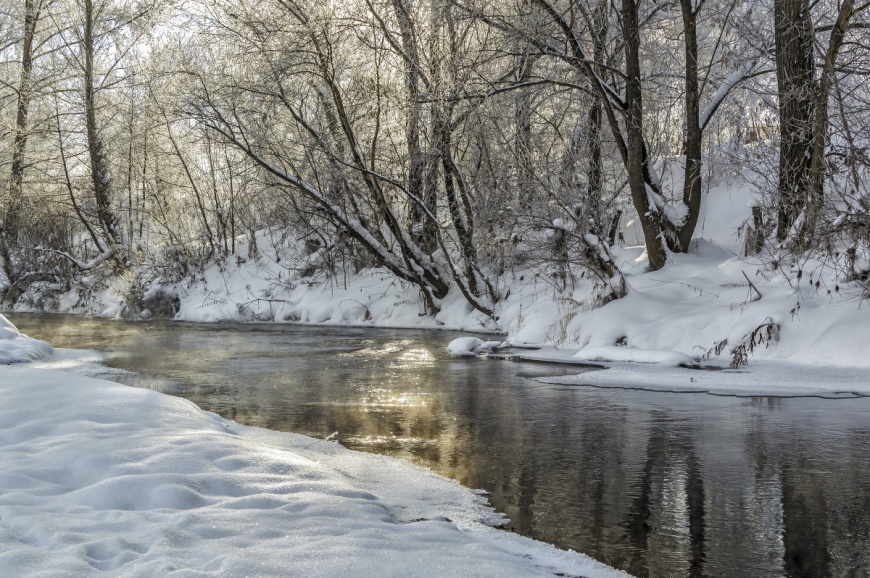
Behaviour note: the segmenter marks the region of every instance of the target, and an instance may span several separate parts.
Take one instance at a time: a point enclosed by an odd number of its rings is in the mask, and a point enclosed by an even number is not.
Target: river
[[[61,347],[91,348],[107,352],[107,366],[133,371],[107,378],[188,398],[203,408],[244,424],[323,437],[333,433],[343,446],[409,460],[471,487],[488,490],[491,504],[509,517],[511,530],[581,552],[638,576],[790,576],[870,576],[870,399],[739,398],[543,384],[534,377],[567,374],[571,369],[543,364],[449,357],[444,346],[458,334],[449,332],[236,324],[206,325],[160,321],[132,322],[57,315],[6,314],[23,332]]]

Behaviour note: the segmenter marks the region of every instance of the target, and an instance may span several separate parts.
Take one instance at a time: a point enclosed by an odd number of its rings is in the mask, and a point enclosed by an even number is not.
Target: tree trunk
[[[515,134],[514,153],[517,183],[517,203],[527,215],[533,209],[534,191],[534,174],[532,170],[532,96],[529,88],[519,88],[515,94]],[[530,81],[534,60],[533,55],[529,53],[528,44],[518,40],[516,49],[515,64],[515,81],[520,84]],[[522,10],[531,15],[531,7],[528,0],[522,0]]]
[[[110,247],[115,250],[122,244],[118,231],[118,222],[111,205],[111,182],[106,159],[96,119],[94,64],[94,52],[95,42],[93,33],[94,19],[93,0],[84,0],[85,16],[83,45],[84,53],[84,97],[88,150],[90,159],[92,183],[98,219],[103,229]]]
[[[681,0],[682,15],[685,40],[685,99],[686,129],[683,201],[687,209],[686,220],[677,227],[677,245],[672,248],[683,253],[687,252],[698,220],[701,205],[702,181],[701,175],[702,131],[700,124],[700,99],[698,83],[697,13],[693,8],[693,0]]]
[[[600,206],[602,193],[602,140],[601,136],[602,122],[602,105],[600,97],[594,96],[587,117],[587,135],[588,151],[586,205],[595,217],[598,230],[603,231],[603,224],[597,221],[602,218]],[[593,57],[595,62],[603,62],[605,57],[607,34],[607,16],[608,4],[607,0],[601,0],[596,6],[593,24]]]
[[[627,153],[626,166],[630,191],[634,205],[641,223],[651,271],[662,269],[666,261],[666,253],[662,238],[663,234],[659,224],[661,220],[652,215],[659,209],[651,203],[650,194],[647,189],[648,171],[643,131],[643,114],[639,48],[640,44],[637,2],[633,0],[624,0],[622,5],[623,37],[625,44],[626,70],[626,135]]]
[[[420,62],[411,14],[410,0],[391,0],[399,26],[405,59],[405,84],[408,100],[408,116],[406,122],[406,136],[408,151],[408,190],[410,194],[419,199],[433,215],[436,211],[434,190],[426,177],[426,158],[421,145],[420,127],[422,116],[422,104],[420,100]],[[413,237],[427,253],[433,252],[436,247],[434,224],[431,219],[427,218],[422,207],[413,201],[409,210]]]
[[[807,203],[806,217],[801,230],[801,246],[808,247],[814,233],[822,208],[824,197],[824,154],[827,141],[829,96],[834,81],[835,65],[839,51],[842,45],[851,19],[854,14],[854,0],[846,0],[841,7],[830,37],[819,82],[814,114],[813,127],[812,153],[809,167],[810,193]],[[859,10],[866,9],[864,4]]]
[[[813,31],[808,0],[776,0],[774,4],[777,77],[778,84],[781,144],[780,151],[778,197],[778,219],[777,240],[785,241],[798,217],[807,205],[808,197],[811,193],[810,166],[812,161],[814,105],[817,91],[814,70],[813,47]]]

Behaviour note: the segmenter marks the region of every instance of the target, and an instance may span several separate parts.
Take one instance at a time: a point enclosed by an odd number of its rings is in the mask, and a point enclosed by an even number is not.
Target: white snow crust
[[[450,354],[456,356],[478,356],[490,353],[502,346],[504,342],[495,340],[485,341],[475,337],[461,337],[453,340],[448,344],[447,348]]]
[[[587,370],[572,376],[540,378],[542,382],[571,385],[684,393],[696,393],[740,397],[815,397],[836,399],[870,396],[870,372],[862,368],[822,367],[810,367],[772,361],[761,361],[736,369],[721,366],[705,370],[667,364],[643,365],[627,362],[596,362],[596,366],[604,366],[603,370]],[[517,357],[542,361],[567,362],[565,353],[557,350],[546,349]]]
[[[26,362],[43,358],[53,352],[52,347],[44,341],[33,339],[23,334],[4,316],[0,313],[0,364],[8,364]]]
[[[447,348],[450,354],[456,356],[477,356],[476,350],[484,343],[481,339],[474,337],[463,337],[452,340],[448,345]]]
[[[588,347],[580,350],[571,357],[576,361],[599,361],[647,363],[670,365],[693,364],[694,360],[690,356],[672,351],[649,349],[639,349],[631,347],[609,346],[598,346],[596,347]]]

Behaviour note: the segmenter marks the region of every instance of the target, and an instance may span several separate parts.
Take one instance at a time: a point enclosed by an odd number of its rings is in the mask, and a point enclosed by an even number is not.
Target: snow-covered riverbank
[[[427,315],[418,289],[381,268],[368,268],[355,272],[317,268],[317,253],[304,257],[306,268],[300,268],[298,248],[280,232],[258,231],[256,255],[248,257],[247,241],[239,239],[238,254],[211,264],[174,284],[151,276],[147,282],[133,272],[104,286],[82,283],[56,299],[28,293],[16,304],[16,310],[33,311],[37,302],[51,310],[107,316],[150,317],[149,298],[165,307],[167,298],[173,300],[177,320],[200,322],[238,321],[415,328],[457,329],[489,341],[495,333],[512,345],[554,347],[582,358],[617,361],[668,362],[678,361],[717,365],[764,360],[809,367],[850,367],[870,370],[870,315],[863,257],[853,264],[821,262],[808,258],[781,261],[782,255],[768,254],[749,258],[740,256],[743,242],[738,232],[749,217],[753,195],[750,189],[725,183],[707,193],[699,235],[688,254],[671,255],[665,268],[649,273],[636,225],[631,219],[622,230],[627,246],[613,249],[627,280],[628,296],[597,307],[592,283],[577,276],[563,287],[539,268],[519,263],[492,280],[501,296],[491,317],[472,309],[456,287],[439,304],[439,313]],[[137,305],[124,300],[132,294],[143,296]]]
[[[582,556],[491,527],[502,519],[478,495],[454,482],[395,459],[351,451],[327,441],[242,426],[202,411],[186,400],[68,372],[19,364],[0,367],[0,576],[82,576],[105,571],[109,575],[138,576],[178,575],[191,576],[550,576],[555,574],[609,577],[623,574]],[[22,337],[0,316],[3,349],[37,351],[31,358],[49,354],[45,346]],[[74,369],[75,359],[65,355],[65,365]]]

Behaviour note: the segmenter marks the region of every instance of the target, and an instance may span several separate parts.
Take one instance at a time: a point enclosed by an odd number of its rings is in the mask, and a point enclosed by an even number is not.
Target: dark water
[[[449,358],[444,349],[455,333],[235,325],[210,326],[156,322],[135,323],[60,316],[8,315],[24,332],[62,347],[94,348],[111,352],[109,364],[143,374],[126,382],[186,397],[206,409],[242,423],[322,437],[334,432],[346,447],[387,454],[418,463],[473,488],[491,491],[491,504],[508,515],[516,532],[582,552],[639,576],[841,577],[870,575],[870,399],[828,400],[809,398],[736,398],[550,385],[533,380],[535,376],[566,373],[563,367],[489,360]]]

